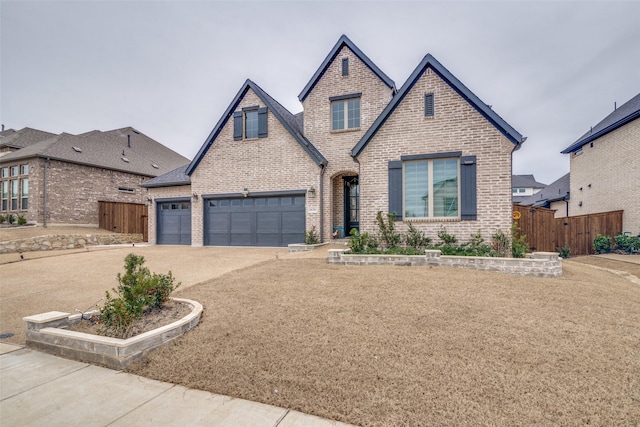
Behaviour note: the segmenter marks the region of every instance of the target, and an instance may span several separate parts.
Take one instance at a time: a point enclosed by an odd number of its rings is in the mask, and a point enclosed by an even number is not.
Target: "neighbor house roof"
[[[571,153],[576,151],[586,144],[605,135],[610,132],[640,117],[640,93],[621,106],[617,108],[600,122],[567,148],[560,153],[565,154]]]
[[[188,162],[188,159],[173,151],[131,127],[127,127],[105,132],[93,131],[78,135],[64,133],[33,143],[0,158],[1,163],[35,157],[44,158],[126,172],[145,176],[154,177],[160,175]]]
[[[0,147],[9,147],[17,149],[21,149],[33,144],[55,136],[54,133],[47,132],[27,127],[16,131],[12,129],[5,130],[0,137]]]
[[[530,175],[512,175],[512,187],[517,188],[531,188],[538,189],[545,188],[547,185],[536,181],[534,175],[528,174]]]
[[[527,197],[523,200],[519,201],[520,205],[540,207],[538,206],[548,207],[550,203],[563,200],[568,200],[570,195],[569,191],[570,187],[570,174],[568,173],[547,186],[539,192],[533,195]]]
[[[427,69],[430,68],[474,108],[481,114],[518,148],[526,139],[505,121],[486,104],[482,101],[451,73],[430,54],[427,54],[412,73],[402,87],[352,150],[351,155],[357,157],[379,130],[404,98],[418,81]]]
[[[326,57],[302,91],[298,97],[302,103],[314,87],[334,60],[342,48],[344,46],[348,47],[381,81],[395,92],[395,83],[384,73],[345,35],[342,35]]]
[[[232,116],[235,110],[249,89],[253,90],[263,103],[279,121],[317,165],[327,165],[327,160],[307,138],[303,135],[303,131],[299,126],[302,121],[296,117],[264,91],[255,83],[247,79],[232,101],[186,170],[186,174],[190,176],[214,142],[217,137],[227,122]]]
[[[190,164],[186,164],[182,166],[164,174],[147,181],[139,186],[147,188],[162,187],[170,187],[175,186],[190,185],[190,177],[186,174],[186,170],[189,165]]]

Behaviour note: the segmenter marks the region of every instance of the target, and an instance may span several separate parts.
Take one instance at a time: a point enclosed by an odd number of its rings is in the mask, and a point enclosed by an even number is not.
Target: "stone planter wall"
[[[102,365],[115,369],[121,369],[138,360],[150,352],[172,341],[197,325],[200,319],[203,308],[201,304],[195,301],[186,299],[171,298],[175,301],[187,304],[192,307],[191,313],[184,318],[162,327],[127,339],[119,339],[71,331],[67,329],[70,324],[80,321],[82,314],[71,315],[63,312],[50,312],[23,318],[27,329],[26,340],[27,347],[76,360]]]
[[[411,256],[405,255],[359,255],[347,253],[347,249],[329,249],[328,263],[340,265],[388,265],[411,266],[444,266],[483,270],[496,271],[525,276],[548,277],[558,277],[562,275],[562,264],[558,254],[554,252],[539,252],[530,254],[525,258],[472,257],[468,256],[442,256],[440,250],[426,250],[424,256],[420,255]]]
[[[142,234],[88,234],[84,235],[52,235],[42,236],[19,240],[0,242],[0,254],[21,252],[53,250],[72,249],[84,248],[88,246],[111,245],[122,244],[143,243],[143,238]]]
[[[291,253],[303,252],[312,251],[320,247],[327,245],[329,243],[308,244],[300,243],[298,244],[289,244],[288,247],[288,252]]]

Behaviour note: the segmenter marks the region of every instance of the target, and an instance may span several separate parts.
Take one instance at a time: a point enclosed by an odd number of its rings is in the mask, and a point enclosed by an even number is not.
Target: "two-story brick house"
[[[150,214],[150,242],[201,245],[241,245],[280,246],[304,241],[304,231],[316,226],[323,240],[329,240],[334,232],[348,234],[352,228],[376,232],[375,218],[378,211],[396,213],[399,230],[404,231],[409,221],[433,238],[442,225],[463,240],[480,230],[486,238],[499,229],[508,230],[511,224],[511,155],[525,139],[477,97],[431,55],[426,55],[400,89],[346,36],[342,35],[299,95],[304,112],[293,115],[250,79],[245,82],[191,163],[183,170],[178,170],[145,183],[156,207]]]

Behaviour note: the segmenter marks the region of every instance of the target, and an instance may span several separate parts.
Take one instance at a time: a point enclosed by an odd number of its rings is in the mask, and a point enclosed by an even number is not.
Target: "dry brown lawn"
[[[640,286],[612,273],[573,262],[565,263],[563,277],[555,279],[525,278],[506,274],[444,268],[330,266],[325,259],[298,258],[268,261],[181,291],[176,295],[201,301],[206,309],[199,326],[174,343],[129,369],[136,374],[199,389],[277,405],[336,420],[366,426],[445,425],[636,425],[640,424]]]

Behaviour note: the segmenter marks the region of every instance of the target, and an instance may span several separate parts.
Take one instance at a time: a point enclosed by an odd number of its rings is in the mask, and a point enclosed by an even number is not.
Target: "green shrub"
[[[593,242],[593,248],[596,253],[599,254],[610,252],[611,248],[611,239],[609,236],[605,236],[597,234]]]
[[[443,225],[441,227],[437,234],[440,239],[442,242],[442,244],[448,245],[452,245],[456,243],[457,243],[457,238],[454,236],[456,235],[448,234],[446,229]]]
[[[640,252],[640,237],[636,236],[632,236],[628,233],[622,233],[615,236],[615,242],[616,250],[622,251],[629,254],[637,252]]]
[[[518,224],[515,220],[511,228],[511,253],[513,258],[524,258],[529,249],[526,240],[526,235],[520,235],[520,227],[519,229]],[[516,237],[517,234],[520,237]]]
[[[560,257],[564,259],[570,258],[569,257],[571,252],[571,248],[565,243],[561,248],[557,248],[557,252],[558,252]]]
[[[18,215],[17,220],[18,224],[20,225],[24,225],[28,222],[27,221],[23,215]]]
[[[144,257],[130,254],[125,257],[125,275],[118,273],[117,278],[119,284],[117,289],[112,289],[115,295],[106,290],[105,302],[97,317],[100,324],[99,334],[125,338],[130,336],[135,321],[143,316],[146,309],[161,308],[168,299],[171,293],[179,286],[170,272],[166,275],[151,273],[148,268],[144,267]]]
[[[10,224],[14,224],[15,222],[15,218],[13,214],[9,214],[7,218],[8,223]]]
[[[431,243],[432,239],[426,236],[423,231],[419,230],[414,227],[412,223],[408,223],[408,231],[405,240],[407,248],[412,248],[418,250],[423,250]]]
[[[352,253],[357,254],[370,254],[381,253],[378,249],[378,243],[375,237],[370,235],[367,232],[361,233],[356,229],[354,228],[350,230],[349,247]]]
[[[318,244],[320,241],[318,233],[315,225],[312,225],[311,229],[307,231],[305,231],[305,244],[309,244],[310,245],[314,244]]]
[[[4,215],[0,215],[0,224],[4,223],[6,221],[6,217]]]
[[[475,235],[471,235],[471,238],[468,243],[460,245],[461,250],[463,251],[463,255],[470,256],[494,256],[493,250],[489,245],[485,244],[485,241],[481,234],[479,229]]]
[[[379,243],[383,250],[387,250],[396,247],[402,243],[402,235],[395,230],[395,221],[396,215],[395,213],[391,213],[384,215],[382,211],[378,211],[376,217],[376,222],[379,228]],[[386,215],[386,221],[384,220]]]

